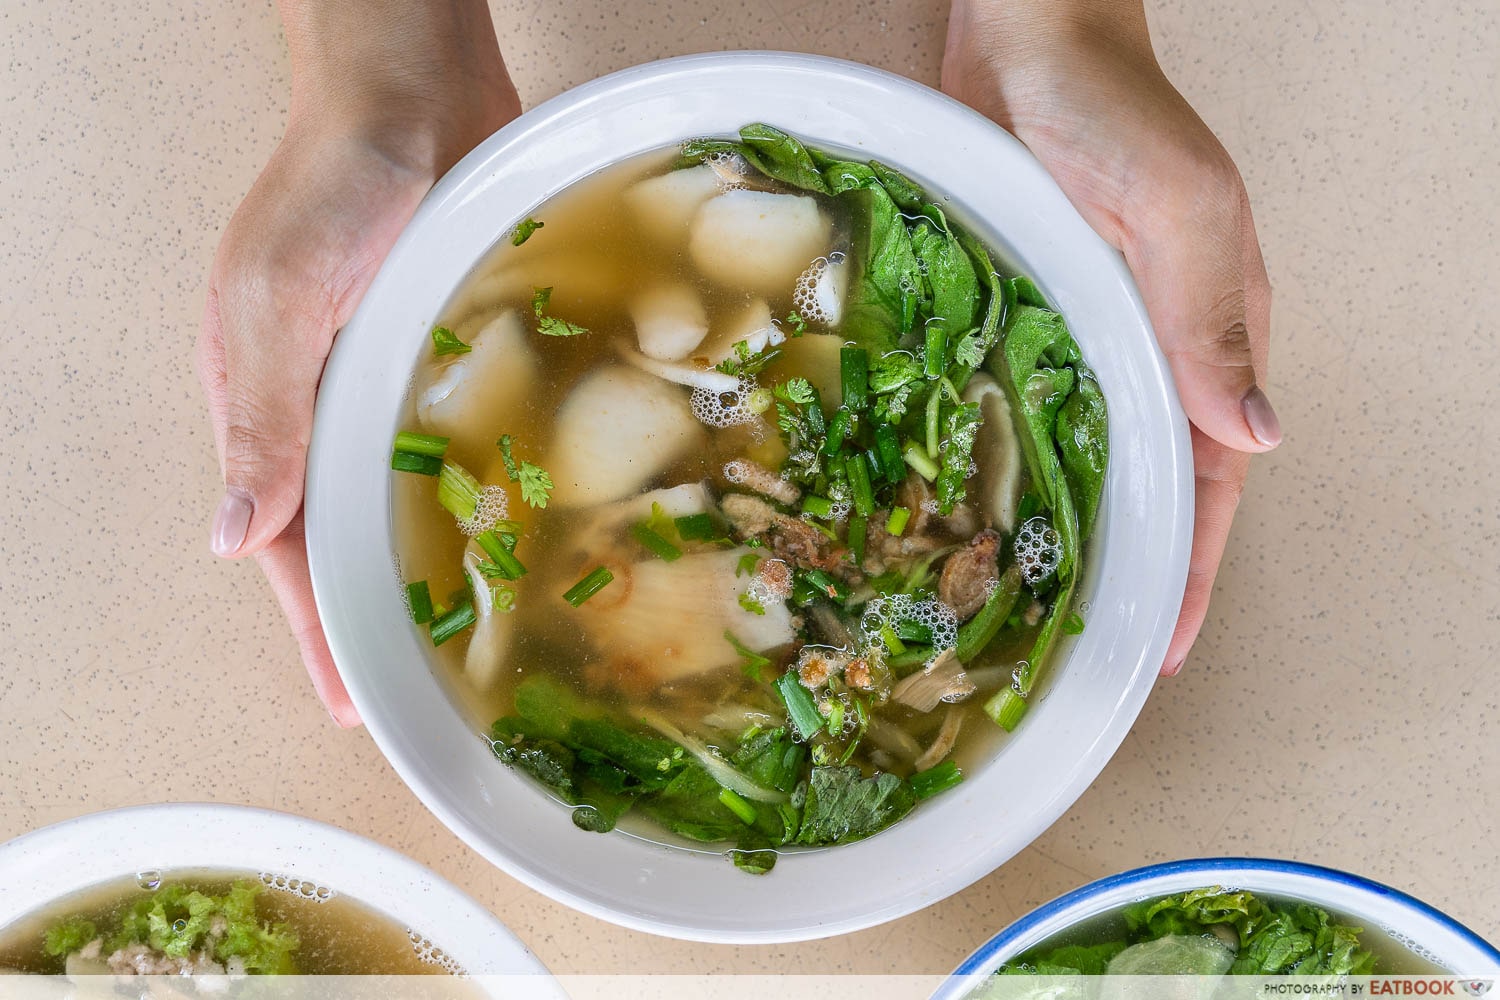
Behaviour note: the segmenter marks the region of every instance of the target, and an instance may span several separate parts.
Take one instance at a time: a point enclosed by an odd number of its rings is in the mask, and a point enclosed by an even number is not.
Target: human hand
[[[1178,673],[1204,622],[1216,574],[1247,473],[1250,453],[1269,451],[1282,439],[1279,421],[1261,387],[1268,353],[1270,290],[1244,185],[1226,151],[1164,75],[1155,61],[1140,0],[953,0],[942,72],[942,89],[1010,130],[1039,158],[1086,220],[1104,239],[1122,251],[1136,278],[1192,428],[1196,489],[1195,529],[1187,586],[1178,622],[1161,673]]]
[[[348,321],[398,235],[436,179],[475,144],[519,112],[519,101],[508,79],[485,10],[482,23],[428,12],[416,26],[382,22],[374,5],[287,1],[283,8],[293,60],[293,92],[287,133],[226,229],[212,267],[196,363],[210,409],[226,489],[213,520],[211,547],[221,557],[255,556],[289,620],[317,694],[339,726],[355,726],[360,720],[339,678],[320,625],[309,576],[302,515],[305,462],[318,383],[336,331]],[[464,35],[429,65],[411,65],[424,37],[441,47],[455,31]],[[399,62],[382,49],[383,33],[403,52]],[[359,52],[354,38],[375,50]]]

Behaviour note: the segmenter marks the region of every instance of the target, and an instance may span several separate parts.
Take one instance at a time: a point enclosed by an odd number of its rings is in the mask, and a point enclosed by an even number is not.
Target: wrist
[[[357,140],[374,148],[404,168],[435,178],[477,143],[520,112],[519,101],[501,57],[485,0],[432,0],[416,4],[405,0],[280,0],[291,58],[293,79],[287,136],[312,135]]]
[[[1061,54],[1105,46],[1152,54],[1149,33],[1142,0],[953,0],[950,12],[949,43],[950,52],[956,40],[966,35],[987,55],[1011,63],[1034,63]]]

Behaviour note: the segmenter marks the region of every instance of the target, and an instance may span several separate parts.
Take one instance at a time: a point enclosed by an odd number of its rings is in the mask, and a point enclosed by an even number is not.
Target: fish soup
[[[75,893],[0,930],[0,971],[52,975],[423,975],[461,972],[427,939],[327,887],[284,876],[182,870],[165,874],[149,873]]]
[[[627,827],[656,840],[715,844],[749,872],[766,872],[782,848],[839,844],[873,834],[958,782],[1019,723],[1065,637],[1084,628],[1076,592],[1102,493],[1108,442],[1103,394],[1062,321],[1027,278],[1001,276],[990,252],[908,179],[885,166],[838,159],[760,124],[731,140],[703,140],[617,164],[555,196],[504,237],[453,296],[423,350],[391,461],[399,566],[410,609],[443,672],[499,757],[544,784],[588,831]]]

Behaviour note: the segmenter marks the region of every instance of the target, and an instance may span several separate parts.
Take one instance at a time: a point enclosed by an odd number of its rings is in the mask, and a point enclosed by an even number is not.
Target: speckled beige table
[[[1164,65],[1235,155],[1249,185],[1276,294],[1272,388],[1288,443],[1254,467],[1204,635],[1181,678],[1161,684],[1115,761],[1069,813],[1014,862],[961,894],[902,921],[847,938],[796,946],[734,949],[677,943],[619,930],[551,903],[497,872],[453,838],[409,794],[362,731],[338,732],[315,701],[273,599],[252,565],[218,563],[206,551],[208,520],[220,489],[210,433],[190,362],[208,263],[222,226],[274,146],[284,122],[289,67],[270,3],[0,0],[0,766],[0,839],[86,811],[169,798],[244,802],[298,812],[368,834],[434,867],[489,905],[556,971],[944,971],[986,936],[1037,903],[1095,877],[1149,861],[1204,854],[1269,854],[1345,867],[1410,890],[1500,940],[1500,744],[1494,729],[1500,710],[1500,475],[1495,462],[1500,423],[1500,170],[1500,7],[1492,0],[1462,5],[1323,0],[1154,4],[1153,23]],[[658,57],[724,47],[790,48],[854,57],[935,84],[946,12],[941,1],[757,0],[725,4],[503,0],[494,11],[511,70],[528,105],[604,72]]]

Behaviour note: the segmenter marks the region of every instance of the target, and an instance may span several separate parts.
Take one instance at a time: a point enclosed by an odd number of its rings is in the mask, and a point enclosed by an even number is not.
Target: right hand
[[[519,112],[519,101],[500,64],[497,87],[470,86],[448,103],[429,90],[398,112],[384,91],[375,114],[349,114],[349,101],[321,97],[307,110],[294,88],[291,118],[284,139],[228,225],[212,266],[197,361],[212,419],[226,489],[214,518],[210,546],[222,557],[255,556],[290,622],[318,696],[339,726],[355,726],[361,722],[340,680],[322,631],[312,591],[301,523],[305,465],[318,383],[335,334],[352,314],[396,238],[436,179],[473,146]]]

